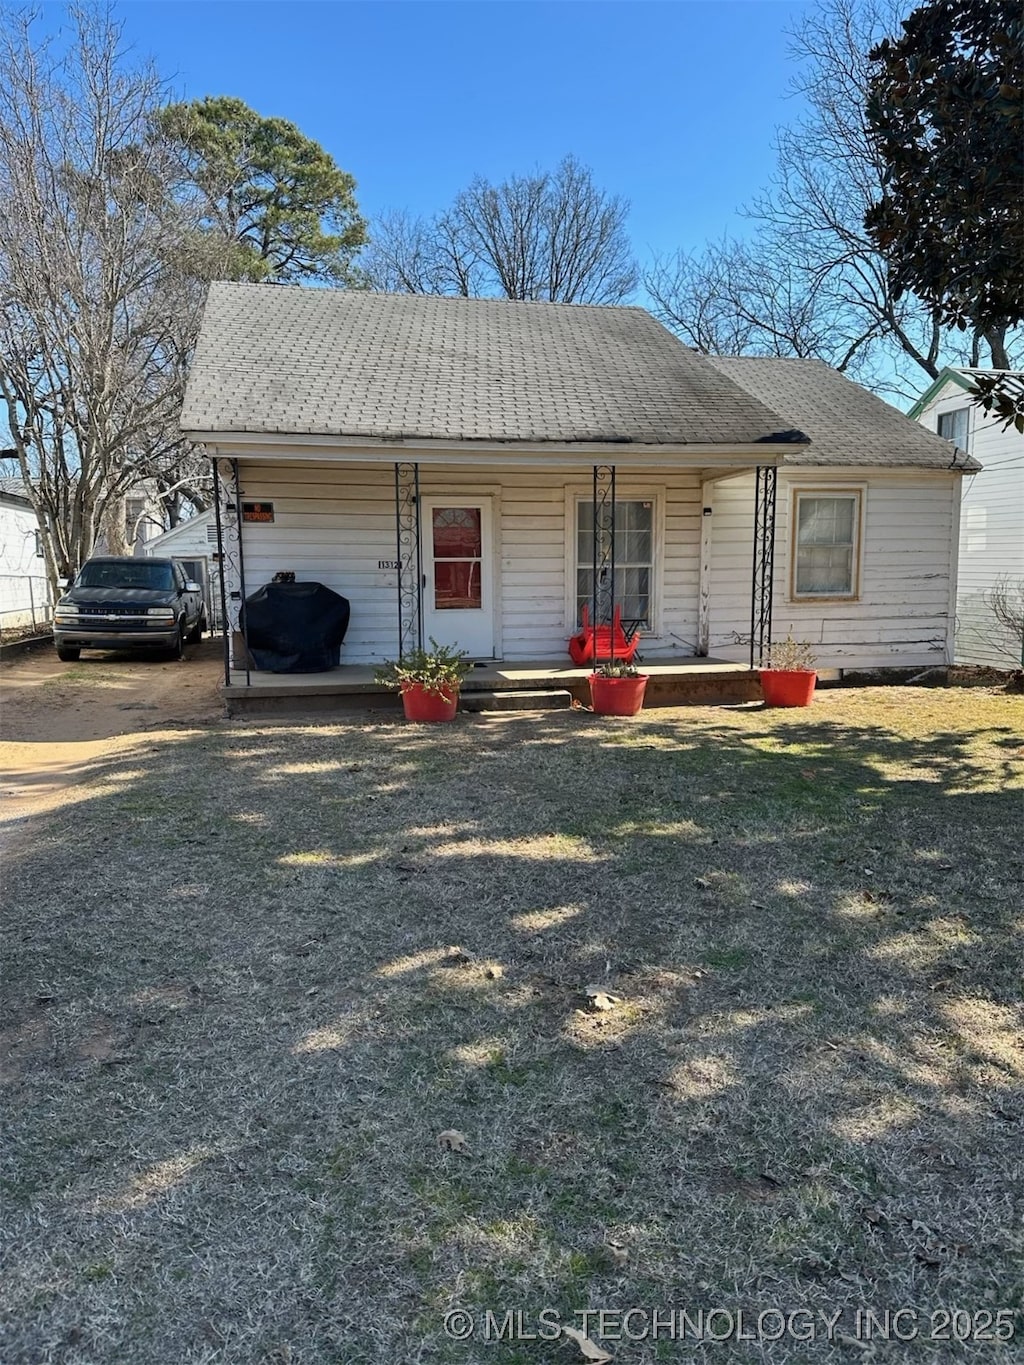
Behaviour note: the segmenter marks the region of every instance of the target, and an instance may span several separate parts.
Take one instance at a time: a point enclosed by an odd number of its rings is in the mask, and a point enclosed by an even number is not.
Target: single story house
[[[213,460],[230,614],[236,627],[239,599],[281,573],[321,582],[350,599],[352,616],[341,664],[374,664],[431,637],[486,660],[562,663],[585,606],[606,620],[617,603],[628,628],[641,631],[644,662],[713,658],[751,667],[766,659],[772,639],[791,634],[812,643],[822,669],[922,667],[951,659],[961,479],[976,462],[819,361],[704,357],[687,348],[642,309],[217,283],[210,290],[183,408],[181,427]],[[232,666],[244,664],[234,632]]]
[[[1024,595],[1024,434],[986,411],[974,397],[972,379],[979,375],[991,375],[994,371],[963,368],[945,368],[909,411],[909,416],[979,460],[982,468],[963,479],[959,535],[959,568],[956,609],[955,662],[1013,669],[1023,665],[1021,639],[1000,623],[992,608],[992,595],[1002,585],[1019,603]],[[1019,372],[1010,372],[1020,382],[1024,378]]]

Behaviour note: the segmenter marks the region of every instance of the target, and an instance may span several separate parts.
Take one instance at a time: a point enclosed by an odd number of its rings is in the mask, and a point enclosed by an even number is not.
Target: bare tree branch
[[[912,397],[947,364],[978,363],[978,337],[941,327],[939,312],[906,293],[898,297],[890,265],[875,247],[864,227],[864,214],[878,196],[884,169],[869,135],[865,104],[869,75],[868,52],[883,34],[895,31],[907,6],[898,0],[822,0],[799,21],[790,50],[800,67],[792,85],[807,102],[808,113],[778,134],[776,170],[770,185],[746,210],[754,231],[749,241],[710,244],[700,253],[657,259],[643,277],[658,316],[690,344],[710,352],[817,356],[869,387],[900,397]],[[1007,337],[993,333],[983,337],[996,367],[1008,364]]]
[[[174,182],[167,145],[151,135],[151,115],[163,97],[162,84],[152,68],[129,64],[118,27],[104,8],[77,5],[69,10],[73,40],[60,50],[37,34],[34,15],[5,13],[0,29],[0,263],[0,393],[24,483],[37,514],[48,575],[53,585],[89,557],[108,517],[121,517],[120,500],[128,488],[165,471],[180,477],[185,448],[176,429],[185,371],[203,297],[202,281],[180,269],[192,227],[168,189]]]
[[[984,635],[989,646],[1004,656],[1008,665],[1024,667],[1024,579],[1015,580],[1008,576],[1004,576],[982,594],[984,604],[990,614],[989,628]]]
[[[495,186],[480,176],[456,197],[450,208],[432,219],[414,218],[402,212],[388,214],[372,227],[372,243],[361,265],[370,287],[391,292],[502,296],[512,299],[604,304],[622,302],[634,292],[639,278],[624,227],[629,204],[596,188],[590,171],[569,156],[554,171],[515,175]]]

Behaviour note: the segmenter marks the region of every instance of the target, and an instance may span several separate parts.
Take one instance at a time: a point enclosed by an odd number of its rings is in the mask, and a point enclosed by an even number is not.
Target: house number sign
[[[378,570],[398,570],[400,566],[398,559],[380,559],[378,562]]]
[[[270,502],[252,502],[242,501],[242,522],[259,523],[273,523],[275,519],[274,512],[274,504]]]

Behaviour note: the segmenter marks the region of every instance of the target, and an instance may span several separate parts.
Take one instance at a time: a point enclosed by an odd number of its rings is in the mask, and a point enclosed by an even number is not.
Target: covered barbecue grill
[[[339,666],[341,645],[346,635],[350,617],[350,601],[319,582],[271,582],[247,597],[242,607],[241,628],[256,669],[278,673],[321,672]]]

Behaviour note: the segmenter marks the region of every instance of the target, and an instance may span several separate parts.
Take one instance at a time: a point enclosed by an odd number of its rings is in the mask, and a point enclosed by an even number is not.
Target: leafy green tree
[[[180,170],[178,194],[198,199],[203,231],[231,247],[228,258],[215,251],[218,268],[240,279],[292,282],[317,279],[342,284],[352,279],[352,257],[366,241],[366,226],[357,209],[354,177],[339,168],[323,149],[284,118],[264,118],[235,97],[208,97],[201,100],[171,104],[156,114],[156,130],[176,148]],[[195,243],[197,260],[204,256],[202,243]]]
[[[902,22],[902,37],[882,41],[871,51],[872,71],[867,100],[868,125],[884,165],[881,197],[868,209],[864,224],[879,249],[892,262],[897,286],[938,307],[951,325],[979,329],[989,340],[1024,319],[1024,15],[1018,0],[929,0]],[[997,340],[992,346],[993,366],[1008,369],[1006,350]]]

